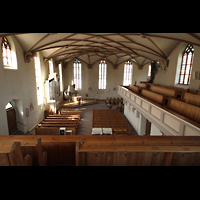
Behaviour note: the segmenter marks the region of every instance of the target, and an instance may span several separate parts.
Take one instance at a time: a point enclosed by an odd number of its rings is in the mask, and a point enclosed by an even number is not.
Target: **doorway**
[[[22,100],[18,99],[14,99],[8,103],[7,104],[5,107],[7,116],[7,121],[9,133],[9,135],[23,135],[24,133],[24,126],[26,126],[23,122],[23,111]]]
[[[14,134],[17,130],[17,124],[16,117],[16,113],[15,109],[11,103],[9,102],[6,106],[7,120],[9,132],[9,136],[10,135]]]

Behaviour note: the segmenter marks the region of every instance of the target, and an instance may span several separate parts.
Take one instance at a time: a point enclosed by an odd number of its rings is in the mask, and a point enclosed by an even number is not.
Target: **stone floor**
[[[82,114],[81,118],[80,123],[77,130],[77,135],[91,135],[93,116],[93,109],[108,109],[105,103],[101,103],[97,104],[86,106],[79,109],[82,110]],[[125,117],[123,113],[122,115],[128,123],[131,128],[131,135],[138,135],[134,128],[132,126]],[[112,109],[116,109],[116,108],[115,104],[112,108]]]
[[[83,106],[79,108],[75,108],[78,110],[81,110],[82,112],[80,123],[77,129],[77,135],[91,135],[92,128],[93,114],[93,109],[109,109],[106,106],[105,101],[99,101],[101,102],[91,105]],[[121,113],[124,118],[127,122],[131,128],[131,135],[138,135],[134,128],[133,127],[128,121],[124,115],[125,114]],[[35,129],[34,129],[28,134],[32,135],[35,135]],[[114,104],[111,109],[116,109],[116,107]]]

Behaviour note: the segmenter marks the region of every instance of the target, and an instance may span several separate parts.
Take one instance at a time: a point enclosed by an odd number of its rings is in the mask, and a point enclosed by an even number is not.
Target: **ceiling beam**
[[[151,34],[145,34],[149,37],[154,37],[167,39],[179,41],[179,42],[190,43],[197,46],[200,46],[200,44],[192,42],[192,41],[185,40],[177,38],[170,37],[166,36],[157,35]]]
[[[144,45],[138,43],[129,38],[122,33],[117,33],[122,37],[123,37],[128,40],[132,43],[137,44],[135,45],[141,46],[151,51],[152,51],[157,54],[157,56],[162,57],[163,57],[163,55],[156,51]]]
[[[200,37],[196,35],[193,33],[186,33],[193,37],[200,41]]]
[[[42,41],[49,36],[50,36],[50,33],[47,34],[34,44],[28,51],[29,52],[37,45]]]
[[[4,37],[17,35],[24,34],[28,34],[26,33],[4,33],[6,34],[1,34],[0,36],[1,38]]]

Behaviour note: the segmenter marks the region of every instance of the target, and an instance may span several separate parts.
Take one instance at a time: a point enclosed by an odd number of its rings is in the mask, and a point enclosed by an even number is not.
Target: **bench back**
[[[191,104],[197,106],[199,106],[200,108],[200,95],[193,94],[189,93],[184,93],[183,99],[185,103]]]
[[[36,127],[35,130],[35,134],[38,135],[59,135],[59,131],[60,127]],[[76,135],[76,129],[73,127],[67,127],[66,130],[72,130],[72,135]]]
[[[142,89],[140,94],[145,97],[161,105],[164,105],[165,99],[163,95],[157,94],[153,92],[143,89]]]
[[[177,91],[173,89],[165,88],[157,86],[151,85],[150,84],[149,90],[156,93],[164,95],[168,97],[172,97],[176,98],[177,96],[178,91]]]
[[[167,107],[172,110],[192,120],[198,123],[200,123],[200,108],[196,106],[180,101],[173,98],[170,98],[168,102],[168,103]]]
[[[32,166],[32,158],[30,154],[27,154],[24,158],[23,155],[21,144],[20,142],[14,142],[11,148],[11,150],[9,154],[8,154],[10,165],[11,166]]]
[[[135,82],[135,86],[142,88],[147,89],[147,85],[148,84],[144,83]]]
[[[136,93],[139,93],[139,88],[136,86],[129,85],[128,88],[130,90]]]

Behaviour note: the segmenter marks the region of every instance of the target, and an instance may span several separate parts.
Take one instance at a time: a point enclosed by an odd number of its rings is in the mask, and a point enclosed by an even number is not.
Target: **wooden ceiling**
[[[76,58],[86,63],[90,69],[94,63],[102,59],[105,59],[111,63],[116,67],[123,62],[130,61],[134,62],[140,67],[154,60],[166,60],[170,54],[179,42],[191,43],[195,46],[200,46],[200,33],[19,33],[14,33],[10,34],[0,34],[0,36],[9,35],[14,35],[26,53],[29,52],[31,56],[36,52],[42,52],[43,56],[48,60],[54,58],[56,62],[62,61],[65,64]]]

